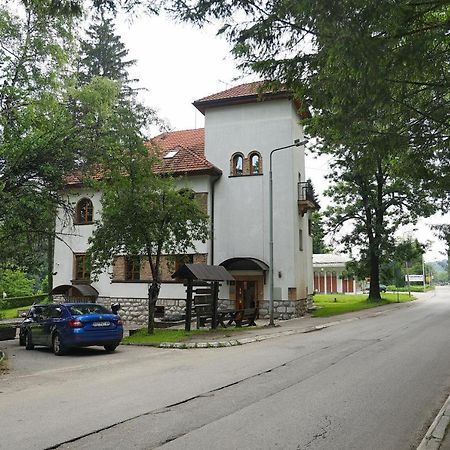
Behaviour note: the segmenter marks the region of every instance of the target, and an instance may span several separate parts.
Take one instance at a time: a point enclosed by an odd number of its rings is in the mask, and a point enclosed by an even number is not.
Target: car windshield
[[[112,312],[107,309],[103,306],[102,305],[90,304],[81,304],[79,305],[74,305],[69,307],[69,310],[72,315],[78,315],[99,314],[111,314]]]

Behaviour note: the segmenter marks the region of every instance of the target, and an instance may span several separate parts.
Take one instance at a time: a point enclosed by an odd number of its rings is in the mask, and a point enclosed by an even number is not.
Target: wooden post
[[[192,307],[193,289],[192,284],[192,280],[188,278],[187,285],[187,291],[186,308],[185,329],[185,331],[190,331],[191,329]]]
[[[219,282],[213,282],[212,285],[212,329],[216,329],[218,324],[218,298],[219,286]]]

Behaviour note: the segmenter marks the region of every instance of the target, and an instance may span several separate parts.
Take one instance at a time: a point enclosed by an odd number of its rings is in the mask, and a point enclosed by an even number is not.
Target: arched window
[[[237,176],[242,176],[243,174],[243,161],[244,163],[243,156],[240,154],[234,154],[232,158],[232,169],[231,171],[232,175]]]
[[[261,174],[262,172],[261,158],[260,154],[256,152],[252,152],[249,157],[250,163],[250,174],[253,175]]]
[[[82,198],[78,203],[76,209],[76,224],[88,224],[93,222],[93,205],[91,200],[86,198]]]

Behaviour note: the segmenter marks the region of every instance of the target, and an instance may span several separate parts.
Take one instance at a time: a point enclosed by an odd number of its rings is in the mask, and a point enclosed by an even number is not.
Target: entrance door
[[[256,305],[256,281],[236,281],[236,309],[254,308]]]

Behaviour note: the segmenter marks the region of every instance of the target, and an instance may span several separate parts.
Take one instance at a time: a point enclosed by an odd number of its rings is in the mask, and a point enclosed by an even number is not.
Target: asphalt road
[[[75,449],[269,449],[361,449],[398,450],[415,448],[450,392],[450,288],[440,288],[436,295],[375,317],[341,324],[314,333],[293,335],[238,347],[199,350],[165,350],[136,347],[120,347],[115,354],[106,354],[99,350],[85,349],[65,357],[56,357],[46,350],[28,352],[14,344],[6,344],[12,371],[0,379],[0,449],[40,449],[56,447]]]

